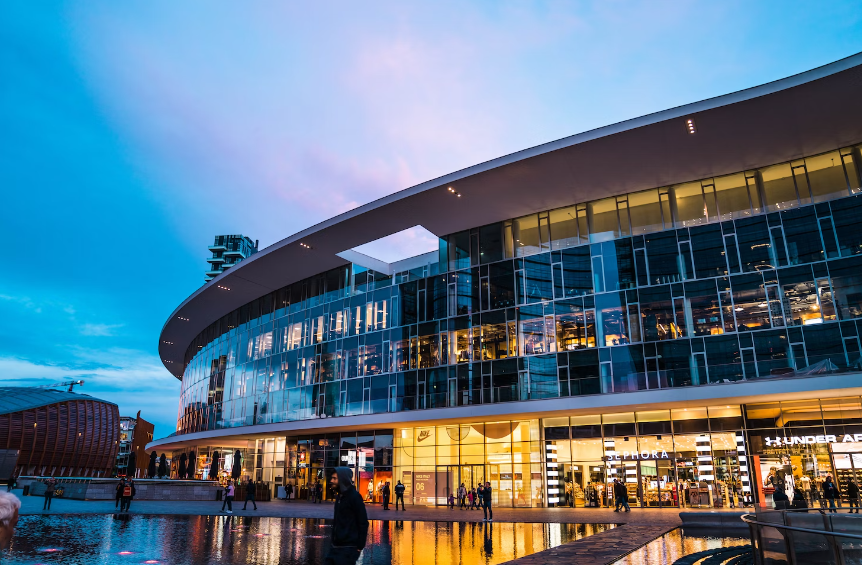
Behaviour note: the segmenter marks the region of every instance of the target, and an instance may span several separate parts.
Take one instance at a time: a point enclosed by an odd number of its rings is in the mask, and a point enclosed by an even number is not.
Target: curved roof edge
[[[46,388],[30,387],[0,387],[0,415],[23,411],[68,401],[90,401],[99,402],[116,406],[115,403],[97,398],[88,395]]]
[[[862,87],[862,52],[820,67],[754,87],[608,125],[496,158],[407,188],[348,211],[300,231],[268,247],[199,288],[171,313],[160,333],[159,352],[165,367],[180,379],[185,350],[198,333],[225,314],[273,290],[347,263],[338,253],[420,224],[437,236],[587,200],[753,168],[832,149],[862,140],[862,110],[857,100]],[[696,116],[698,134],[692,137],[675,119]],[[461,208],[454,208],[449,191],[436,189],[452,185],[465,196]],[[472,197],[484,198],[481,208],[465,209],[463,205]],[[529,186],[530,200],[524,198],[524,186]]]

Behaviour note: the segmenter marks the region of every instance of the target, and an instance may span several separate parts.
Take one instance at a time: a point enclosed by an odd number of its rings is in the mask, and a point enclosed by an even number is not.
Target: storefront
[[[753,404],[745,406],[748,435],[758,500],[769,505],[776,487],[780,484],[791,499],[795,490],[800,490],[809,504],[819,505],[822,498],[822,485],[827,476],[833,476],[845,501],[848,480],[853,479],[858,484],[862,477],[862,404],[859,397]]]
[[[543,457],[541,448],[539,420],[528,420],[394,429],[394,478],[405,484],[405,500],[408,504],[445,505],[450,493],[455,494],[462,483],[469,490],[490,481],[492,489],[492,505],[508,507],[539,507],[545,504],[543,472]]]
[[[314,436],[287,437],[287,453],[286,484],[294,485],[294,498],[308,499],[310,489],[319,483],[322,487],[324,500],[333,500],[336,493],[330,488],[329,481],[334,468],[340,466],[353,468],[357,490],[362,494],[367,503],[379,503],[382,499],[382,491],[385,484],[390,482],[390,491],[395,486],[392,482],[393,439],[392,430],[379,430],[375,431],[333,433]]]
[[[614,506],[613,485],[615,478],[626,486],[630,506],[654,508],[711,508],[734,507],[751,504],[752,499],[740,406],[724,406],[712,408],[692,408],[542,419],[545,442],[548,507],[594,508]]]

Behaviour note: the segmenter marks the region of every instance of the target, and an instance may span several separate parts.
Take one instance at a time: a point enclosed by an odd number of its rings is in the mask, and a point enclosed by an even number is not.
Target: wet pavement
[[[747,529],[735,529],[727,531],[713,530],[706,531],[702,529],[676,528],[636,550],[613,564],[616,565],[671,565],[677,560],[687,555],[707,550],[728,547],[750,545]]]
[[[60,564],[68,565],[123,564],[224,564],[228,565],[277,563],[295,565],[310,565],[322,562],[328,548],[331,526],[325,520],[293,518],[198,516],[29,515],[20,519],[12,546],[1,562],[17,565]],[[476,523],[390,521],[373,520],[369,532],[369,542],[358,563],[367,564],[427,565],[439,563],[480,563],[488,565],[502,563],[603,532],[613,531],[613,526],[600,524]]]

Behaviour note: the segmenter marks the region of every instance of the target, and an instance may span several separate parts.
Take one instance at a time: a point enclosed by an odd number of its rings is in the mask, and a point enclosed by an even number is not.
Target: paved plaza
[[[574,523],[617,524],[616,528],[556,547],[517,559],[518,565],[541,565],[563,561],[575,565],[600,565],[611,563],[682,524],[680,513],[693,512],[704,513],[701,509],[684,510],[660,509],[634,509],[629,513],[615,513],[612,509],[530,508],[494,508],[494,522],[549,523]],[[385,510],[379,505],[367,505],[369,519],[440,522],[482,522],[482,511],[452,509],[441,507],[413,506],[404,511]],[[246,516],[330,519],[334,509],[331,503],[314,504],[304,501],[276,501],[258,502],[258,510],[242,510],[243,501],[234,504],[234,516]],[[116,512],[114,501],[90,501],[54,499],[51,511],[42,512],[43,498],[34,496],[22,497],[21,514],[111,514]],[[216,515],[221,513],[221,502],[179,501],[134,501],[130,510],[130,514],[153,515]],[[738,509],[714,510],[727,518],[732,514],[742,514]]]

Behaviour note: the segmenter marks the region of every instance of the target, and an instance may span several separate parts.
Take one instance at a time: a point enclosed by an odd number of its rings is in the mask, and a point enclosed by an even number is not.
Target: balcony
[[[216,244],[218,245],[214,245],[208,246],[208,250],[213,251],[224,251],[227,249],[226,245],[222,244]]]
[[[225,260],[224,257],[210,257],[205,260],[209,263],[217,264],[224,263]]]
[[[223,253],[225,257],[230,256],[236,256],[244,258],[247,258],[247,254],[244,251],[240,250],[227,250]]]

